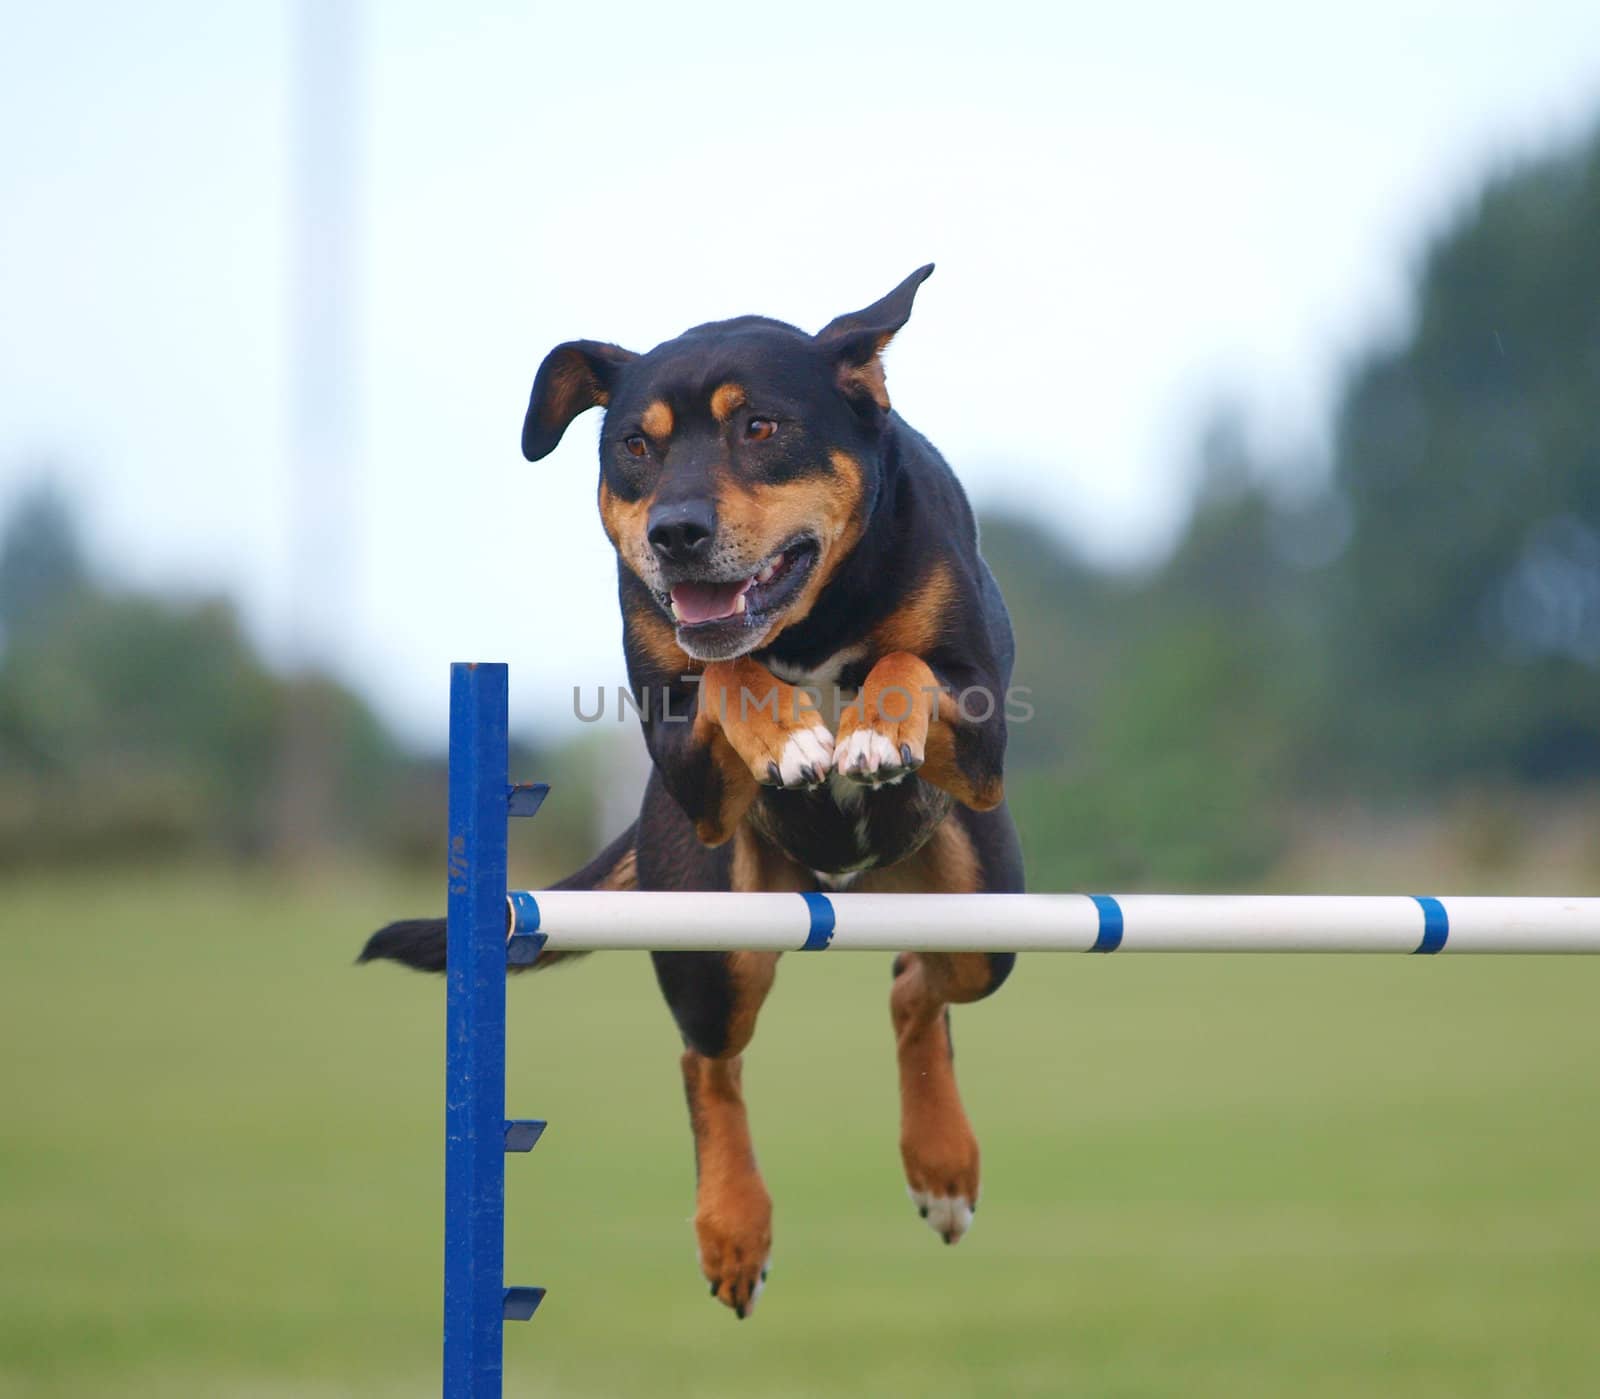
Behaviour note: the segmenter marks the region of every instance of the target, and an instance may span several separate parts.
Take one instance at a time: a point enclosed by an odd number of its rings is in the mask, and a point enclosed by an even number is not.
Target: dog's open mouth
[[[759,570],[746,578],[722,581],[700,580],[679,582],[671,587],[667,601],[680,630],[687,633],[722,631],[737,626],[756,625],[768,619],[775,610],[791,599],[817,560],[818,550],[816,542],[807,536],[792,543],[767,559]]]

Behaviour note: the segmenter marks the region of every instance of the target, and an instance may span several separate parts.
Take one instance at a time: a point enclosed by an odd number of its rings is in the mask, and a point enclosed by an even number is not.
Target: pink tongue
[[[671,598],[681,621],[691,625],[724,618],[734,614],[736,601],[747,590],[749,579],[730,583],[681,583],[671,588]]]

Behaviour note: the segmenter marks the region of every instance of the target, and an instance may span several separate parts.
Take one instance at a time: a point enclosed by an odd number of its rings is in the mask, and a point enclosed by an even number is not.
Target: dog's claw
[[[746,1318],[746,1307],[741,1303],[734,1308],[736,1318],[741,1321]]]
[[[926,1206],[920,1206],[918,1211],[921,1218],[926,1219],[929,1213],[929,1208]],[[715,1291],[715,1287],[713,1287],[713,1292]]]
[[[904,767],[911,768],[916,765],[914,759],[911,747],[909,743],[902,743],[900,746],[900,754]]]
[[[771,784],[776,785],[782,785],[782,778],[780,770],[776,762],[769,762],[768,767],[768,774]]]
[[[819,779],[815,769],[809,765],[803,765],[800,770],[801,777],[805,784],[810,785],[816,785]]]

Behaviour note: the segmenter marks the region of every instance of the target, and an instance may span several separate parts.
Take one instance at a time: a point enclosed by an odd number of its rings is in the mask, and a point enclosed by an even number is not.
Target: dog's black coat
[[[1024,888],[1020,844],[1001,795],[1014,636],[998,586],[979,552],[975,518],[945,459],[889,406],[880,354],[906,320],[928,266],[865,310],[840,317],[815,336],[759,316],[702,325],[642,356],[593,340],[558,345],[538,369],[523,428],[523,452],[534,461],[551,452],[576,414],[601,404],[599,513],[616,552],[626,660],[653,766],[636,824],[558,888],[718,891],[758,889],[1014,892]],[[714,1151],[720,1169],[699,1180],[696,1225],[703,1269],[720,1299],[742,1318],[764,1282],[771,1210],[750,1153],[737,1066],[770,983],[776,954],[655,952],[654,971],[686,1046],[683,1067],[697,1154]],[[921,1214],[954,1243],[978,1202],[977,1146],[955,1093],[947,1006],[992,994],[1012,971],[1013,954],[901,954],[891,997],[901,1075],[903,1162]],[[446,966],[444,920],[408,920],[374,933],[362,954],[437,972]],[[822,691],[822,712],[805,720],[719,711],[708,696],[751,684],[789,695],[797,685]],[[923,696],[909,715],[888,714],[884,696],[910,686]],[[853,718],[829,699],[858,700]]]
[[[592,340],[571,342],[551,352],[536,377],[524,425],[523,452],[533,460],[552,452],[574,415],[598,403],[607,407],[599,445],[602,489],[624,506],[649,499],[657,510],[711,495],[730,468],[775,489],[800,492],[826,483],[832,453],[845,452],[861,469],[859,536],[808,609],[747,654],[781,675],[817,674],[844,655],[831,682],[848,692],[859,688],[878,656],[873,638],[937,568],[950,583],[934,644],[919,653],[949,692],[982,692],[993,713],[954,729],[955,760],[974,780],[999,782],[1006,740],[1005,702],[1015,657],[1011,625],[998,586],[979,552],[975,519],[957,478],[937,450],[852,373],[871,363],[904,320],[930,267],[919,270],[877,304],[837,319],[816,336],[762,316],[701,325],[641,356]],[[696,738],[697,686],[649,638],[671,622],[662,593],[642,579],[619,550],[619,595],[630,684],[644,699],[643,731],[655,766],[635,829],[559,887],[589,887],[603,879],[625,847],[633,849],[639,889],[727,890],[732,876],[728,848],[698,840],[695,823],[719,802],[726,780]],[[860,790],[847,813],[831,787],[763,788],[745,819],[802,868],[828,876],[891,866],[914,851],[953,813],[972,838],[987,891],[1022,889],[1021,851],[1003,803],[983,812],[960,807],[950,794],[914,777]],[[742,385],[751,409],[784,421],[782,450],[765,450],[752,470],[703,407],[705,396],[724,381]],[[443,966],[439,923],[394,923],[370,940],[362,959],[388,957],[431,971]],[[640,462],[627,449],[651,403],[671,403],[679,429],[662,462]]]

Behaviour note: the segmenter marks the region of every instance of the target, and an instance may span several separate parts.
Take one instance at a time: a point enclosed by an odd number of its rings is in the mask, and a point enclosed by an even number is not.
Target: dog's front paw
[[[939,689],[936,677],[924,661],[906,653],[892,653],[873,666],[855,703],[843,709],[835,740],[835,770],[859,784],[876,787],[899,782],[921,768],[926,758],[929,730]]]
[[[724,722],[724,733],[759,784],[786,789],[813,789],[826,781],[834,756],[834,737],[816,718],[815,711],[801,713],[799,722],[774,721],[765,713],[736,723]]]
[[[834,739],[809,693],[783,682],[755,663],[742,660],[708,666],[702,680],[702,715],[719,724],[725,738],[759,785],[790,789],[816,788],[826,781],[833,763]]]
[[[915,772],[924,762],[923,737],[901,732],[903,725],[885,724],[842,727],[835,744],[835,769],[850,780],[874,787],[896,783]]]
[[[817,724],[808,728],[778,732],[775,736],[762,742],[751,765],[757,780],[766,785],[784,788],[814,788],[826,780],[834,759],[834,738],[824,725]]]

